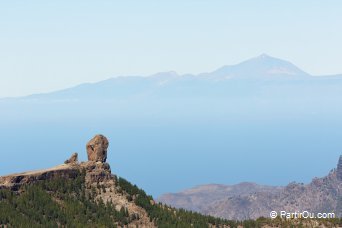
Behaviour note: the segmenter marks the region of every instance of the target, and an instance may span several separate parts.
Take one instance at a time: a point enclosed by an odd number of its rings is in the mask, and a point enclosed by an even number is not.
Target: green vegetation
[[[95,203],[93,196],[91,194],[86,196],[84,185],[84,174],[80,173],[76,179],[70,180],[62,178],[58,178],[26,186],[21,195],[8,190],[0,190],[0,225],[8,224],[12,227],[116,227],[114,220],[118,225],[127,224],[130,220],[126,210],[117,211],[109,204],[105,205],[103,202]]]
[[[125,225],[138,218],[135,216],[129,216],[128,211],[122,208],[120,211],[115,210],[114,206],[109,203],[105,204],[101,201],[95,201],[96,189],[90,191],[86,191],[85,186],[85,173],[81,171],[75,179],[56,178],[25,186],[22,190],[20,194],[9,190],[0,190],[0,227],[2,228],[5,224],[9,227],[118,227]],[[304,226],[304,221],[299,221],[295,222],[290,220],[272,219],[261,218],[256,220],[248,220],[243,222],[231,221],[204,215],[194,212],[173,208],[160,204],[154,202],[152,197],[147,195],[144,191],[120,177],[116,182],[118,191],[127,196],[127,199],[133,202],[147,211],[151,221],[161,228],[166,227],[185,227],[222,227],[226,226],[233,227],[240,225],[253,228],[265,226],[265,225],[283,227],[297,227]],[[330,227],[341,225],[342,223],[341,219],[332,219],[328,220],[318,220],[319,224],[324,224]],[[99,186],[102,192],[104,187]]]

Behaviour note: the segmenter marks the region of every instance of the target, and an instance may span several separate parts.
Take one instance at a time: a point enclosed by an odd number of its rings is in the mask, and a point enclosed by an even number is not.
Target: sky
[[[280,0],[276,1],[266,0],[241,0],[237,1],[221,0],[192,0],[154,1],[150,0],[138,1],[129,0],[121,1],[107,0],[90,1],[86,0],[30,1],[15,0],[0,2],[0,97],[19,96],[57,90],[87,82],[94,82],[117,76],[138,75],[150,75],[158,72],[174,70],[181,74],[207,72],[225,65],[234,64],[263,53],[291,61],[305,71],[314,75],[321,75],[342,73],[342,29],[342,0]]]

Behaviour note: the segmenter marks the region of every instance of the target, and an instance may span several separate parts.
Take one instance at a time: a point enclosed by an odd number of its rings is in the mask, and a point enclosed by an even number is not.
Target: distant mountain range
[[[301,85],[315,86],[325,84],[333,85],[342,84],[342,75],[320,76],[313,76],[301,70],[290,62],[263,54],[259,56],[245,61],[236,65],[230,65],[224,66],[212,72],[195,75],[190,74],[180,75],[173,71],[169,72],[162,72],[147,77],[137,76],[125,76],[117,77],[95,83],[88,83],[60,91],[23,97],[22,99],[72,99],[76,100],[101,98],[108,99],[120,99],[139,98],[149,96],[192,96],[220,96],[246,93],[245,89],[255,88],[255,86],[264,86],[276,85],[280,83],[288,86]]]
[[[163,195],[158,198],[158,201],[164,203],[168,205],[172,205],[177,208],[186,208],[187,210],[198,211],[208,211],[208,207],[214,203],[220,202],[224,199],[226,199],[243,195],[243,196],[252,194],[256,192],[270,193],[284,189],[282,187],[259,185],[255,183],[244,182],[234,185],[210,184],[197,186],[193,188],[187,189],[177,193],[168,193]]]
[[[162,195],[158,201],[177,208],[182,208],[222,218],[242,220],[247,219],[255,219],[259,217],[268,217],[271,211],[301,212],[306,211],[313,213],[335,213],[336,217],[342,217],[342,155],[338,163],[337,168],[332,170],[326,177],[320,178],[314,178],[311,183],[306,185],[294,182],[284,187],[276,187],[259,185],[252,183],[242,183],[230,186],[226,185],[204,185],[185,190],[181,192],[172,194],[171,193]]]

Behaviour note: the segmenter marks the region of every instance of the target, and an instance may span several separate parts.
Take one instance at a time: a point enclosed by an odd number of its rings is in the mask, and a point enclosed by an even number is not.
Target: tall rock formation
[[[107,151],[109,143],[106,137],[102,135],[97,135],[87,143],[86,147],[88,158],[89,161],[100,162],[106,162],[107,156]]]

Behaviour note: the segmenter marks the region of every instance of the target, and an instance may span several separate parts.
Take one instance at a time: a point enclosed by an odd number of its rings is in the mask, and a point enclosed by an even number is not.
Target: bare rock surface
[[[336,173],[337,177],[338,180],[342,181],[342,154],[339,159],[339,161],[337,167]]]
[[[89,141],[86,146],[86,147],[88,158],[89,161],[100,162],[106,162],[107,156],[107,151],[109,143],[107,138],[105,136],[101,135],[97,135]]]
[[[78,153],[73,153],[71,157],[64,162],[66,164],[71,164],[69,163],[74,164],[78,162]]]
[[[57,177],[71,178],[75,178],[78,174],[78,170],[76,167],[65,164],[61,165],[60,165],[47,169],[34,171],[30,171],[21,173],[13,174],[6,176],[4,176],[0,177],[0,189],[3,188],[7,188],[15,191],[20,190],[20,187],[26,184],[29,184]]]

